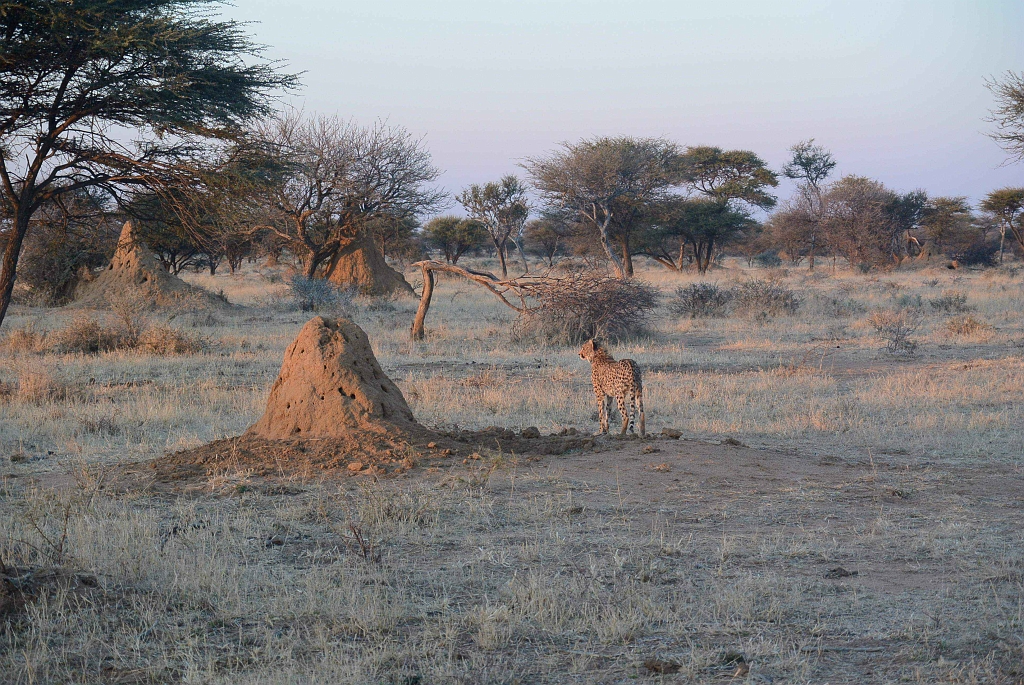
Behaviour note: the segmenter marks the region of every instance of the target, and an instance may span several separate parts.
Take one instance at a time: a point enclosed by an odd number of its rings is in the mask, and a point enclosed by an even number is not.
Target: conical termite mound
[[[271,390],[264,415],[245,434],[276,440],[302,438],[328,438],[360,441],[367,433],[381,434],[425,430],[420,427],[400,390],[385,374],[377,362],[366,334],[354,323],[346,319],[328,319],[318,316],[307,322],[286,352],[280,373]]]
[[[127,221],[124,225],[114,254],[108,267],[91,280],[82,283],[77,290],[75,304],[100,308],[107,307],[109,303],[125,297],[139,298],[153,306],[166,307],[184,304],[201,305],[207,307],[220,308],[229,306],[226,301],[202,289],[189,284],[164,269],[154,253],[145,246],[131,221]]]
[[[447,458],[453,454],[443,437],[417,423],[399,388],[381,369],[366,335],[352,320],[316,317],[307,322],[286,351],[278,378],[272,386],[263,416],[240,437],[225,439],[163,457],[152,462],[159,481],[182,481],[230,470],[265,477],[300,475],[312,478],[317,472],[366,473],[377,475],[405,472],[421,458]]]

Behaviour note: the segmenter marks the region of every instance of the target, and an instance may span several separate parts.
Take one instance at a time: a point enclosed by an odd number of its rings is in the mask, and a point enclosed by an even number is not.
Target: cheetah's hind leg
[[[599,431],[595,435],[606,435],[609,431],[609,424],[610,404],[611,398],[602,394],[598,399],[599,427]]]
[[[632,415],[626,410],[627,398],[626,392],[624,393],[617,398],[617,405],[622,421],[622,427],[620,435],[624,436],[627,432],[630,426]]]
[[[644,399],[643,397],[644,393],[642,384],[638,386],[636,393],[636,397],[639,413],[639,433],[641,438],[646,437],[645,420]]]

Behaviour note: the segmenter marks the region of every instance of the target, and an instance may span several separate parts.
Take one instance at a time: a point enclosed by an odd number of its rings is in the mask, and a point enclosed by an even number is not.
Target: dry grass
[[[958,494],[954,472],[1024,468],[1024,275],[1010,270],[897,272],[880,277],[793,269],[772,274],[802,305],[779,316],[682,319],[660,312],[649,336],[612,350],[645,365],[649,427],[674,426],[687,438],[781,449],[808,464],[837,464],[834,483],[787,476],[755,490],[733,488],[709,477],[711,466],[654,453],[637,462],[644,473],[676,481],[668,493],[622,484],[610,462],[606,481],[560,468],[556,457],[539,469],[510,454],[493,454],[458,470],[358,486],[350,480],[263,483],[242,473],[212,473],[205,491],[175,498],[115,483],[115,466],[239,433],[259,416],[284,351],[307,316],[281,306],[282,283],[253,273],[195,278],[251,307],[200,321],[207,345],[178,348],[180,329],[160,329],[150,353],[116,347],[85,355],[49,344],[57,332],[76,326],[73,313],[14,306],[0,357],[0,559],[33,594],[22,609],[0,618],[0,671],[5,682],[454,682],[728,682],[740,655],[751,664],[750,682],[1020,682],[1024,562],[1019,509],[1001,495]],[[588,370],[573,349],[510,340],[511,316],[477,290],[444,280],[435,295],[426,343],[407,340],[415,301],[354,301],[353,316],[367,332],[384,369],[403,389],[417,417],[427,425],[538,427],[544,432],[596,429]],[[916,311],[916,355],[906,360],[881,354],[871,311]],[[894,564],[922,581],[883,590],[870,583],[870,564]],[[652,269],[642,276],[668,294],[699,279]],[[736,266],[713,274],[724,288],[764,276]],[[864,582],[826,580],[824,570],[860,568]],[[973,318],[984,328],[955,334],[949,316]]]

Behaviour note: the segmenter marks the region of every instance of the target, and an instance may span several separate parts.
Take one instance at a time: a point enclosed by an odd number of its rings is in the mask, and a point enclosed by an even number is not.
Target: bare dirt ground
[[[796,290],[804,303],[798,314],[768,321],[659,319],[649,336],[614,349],[646,367],[649,441],[590,437],[596,425],[587,369],[570,349],[508,340],[508,319],[484,298],[442,281],[424,345],[409,344],[406,331],[415,302],[357,302],[350,314],[367,332],[382,367],[403,391],[417,419],[438,436],[416,445],[284,445],[275,457],[234,439],[260,415],[285,348],[307,317],[252,295],[269,288],[249,275],[216,283],[247,308],[199,321],[209,347],[189,355],[10,353],[0,362],[0,498],[0,626],[0,682],[377,683],[1022,683],[1024,676],[1024,279],[1016,272],[948,274],[924,271],[870,277],[854,274],[776,276]],[[914,355],[888,356],[866,321],[869,312],[909,303],[922,313]],[[928,303],[957,288],[982,328],[968,337],[947,332],[950,314]],[[17,309],[14,324],[62,325],[62,312]],[[648,273],[666,294],[689,278]],[[680,430],[682,440],[657,435],[663,426]]]

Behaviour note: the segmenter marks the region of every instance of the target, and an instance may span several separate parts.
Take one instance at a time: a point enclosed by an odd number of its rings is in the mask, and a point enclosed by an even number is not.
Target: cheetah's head
[[[592,360],[597,350],[601,349],[600,343],[596,339],[592,339],[583,345],[579,353],[580,358],[588,361]]]

